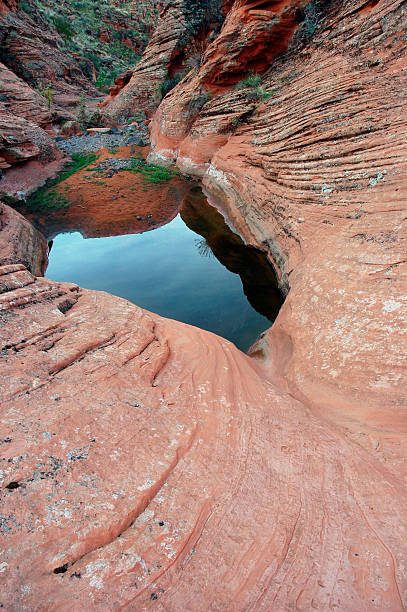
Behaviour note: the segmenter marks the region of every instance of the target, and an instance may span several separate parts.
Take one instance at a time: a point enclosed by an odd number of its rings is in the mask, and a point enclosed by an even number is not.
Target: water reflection
[[[273,270],[262,253],[244,245],[243,241],[229,229],[220,213],[208,204],[200,188],[194,188],[186,198],[180,214],[166,225],[145,233],[86,239],[78,232],[60,234],[53,240],[49,267],[45,275],[55,280],[74,282],[85,288],[103,290],[125,298],[150,311],[209,330],[230,340],[243,350],[248,350],[260,333],[266,329],[275,318],[282,301]]]
[[[193,231],[201,235],[203,239],[196,241],[199,254],[206,257],[211,252],[230,271],[240,276],[244,293],[252,306],[257,312],[268,318],[271,322],[275,320],[284,299],[278,288],[276,275],[265,254],[255,248],[245,245],[242,239],[228,227],[223,217],[214,207],[210,206],[200,188],[194,188],[187,197],[180,214],[187,226]]]

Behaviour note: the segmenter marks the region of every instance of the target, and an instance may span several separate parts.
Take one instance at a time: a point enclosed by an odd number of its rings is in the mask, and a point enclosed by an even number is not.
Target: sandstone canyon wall
[[[240,0],[224,4],[224,27],[212,41],[204,30],[201,62],[164,98],[152,120],[152,160],[177,164],[184,172],[201,178],[209,195],[248,242],[268,252],[287,298],[275,323],[246,357],[227,341],[192,327],[156,316],[113,296],[35,277],[16,250],[12,256],[0,240],[1,408],[2,495],[0,576],[2,604],[10,609],[115,610],[402,610],[407,608],[406,379],[406,118],[405,3],[400,0],[318,3],[318,21],[304,3],[285,1],[249,4]],[[174,23],[169,17],[166,46],[162,19],[156,32],[158,79],[166,79],[175,49]],[[108,119],[135,112],[138,74],[105,108]],[[139,66],[151,96],[156,85],[152,42]],[[263,77],[252,86],[233,86],[253,70]],[[182,64],[196,43],[189,36]],[[150,95],[144,102],[149,113],[157,103]]]
[[[359,438],[348,436],[346,428],[332,425],[270,381],[252,359],[238,351],[231,343],[210,333],[148,313],[119,298],[34,276],[21,264],[7,264],[11,250],[0,241],[1,427],[0,603],[8,610],[202,610],[215,609],[238,610],[404,610],[407,602],[407,586],[404,569],[407,558],[405,463],[405,432],[399,422],[396,440],[392,436],[398,414],[389,409],[384,428],[372,430],[368,418],[359,424]],[[7,210],[15,235],[24,220]],[[275,341],[270,350],[280,350]]]
[[[221,0],[177,0],[173,2],[162,2],[159,21],[140,62],[136,67],[129,83],[120,91],[113,91],[114,95],[105,100],[103,104],[105,108],[104,115],[107,122],[122,120],[132,115],[141,107],[150,114],[154,111],[161,99],[161,86],[166,79],[181,75],[191,70],[193,65],[199,64],[202,51],[208,43],[210,34],[218,31],[223,20],[222,5]]]
[[[103,1],[99,2],[74,2],[51,0],[45,3],[38,0],[0,2],[0,196],[11,198],[11,201],[24,199],[62,168],[63,161],[54,141],[65,121],[75,119],[86,99],[94,100],[101,97],[102,93],[95,85],[105,88],[120,71],[133,66],[149,40],[156,16],[156,0],[128,3]],[[93,113],[96,121],[99,113]]]
[[[251,45],[246,53],[252,63],[265,57],[258,26],[249,26],[257,44],[247,34],[247,24],[260,18],[238,1],[227,18],[221,34],[205,52],[200,70],[171,91],[161,104],[152,123],[153,144],[151,158],[166,163],[176,163],[185,172],[200,176],[211,197],[227,210],[229,216],[248,241],[266,250],[278,271],[282,288],[289,294],[277,322],[261,344],[269,367],[294,393],[329,417],[357,431],[359,419],[368,419],[372,428],[382,426],[389,412],[403,416],[405,375],[406,189],[405,20],[403,1],[385,0],[376,3],[356,2],[333,4],[318,25],[311,41],[301,44],[295,32],[288,52],[273,62],[262,79],[262,90],[225,88],[223,73],[229,77],[239,62],[225,53],[225,41],[232,39],[241,56],[245,37]],[[269,4],[280,12],[283,38],[287,32],[282,16],[293,9],[290,2]],[[191,104],[202,88],[213,93],[200,109]],[[270,12],[272,24],[278,19]],[[278,346],[275,356],[271,347]]]

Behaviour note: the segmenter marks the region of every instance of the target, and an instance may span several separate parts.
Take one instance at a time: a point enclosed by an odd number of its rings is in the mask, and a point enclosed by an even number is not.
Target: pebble
[[[96,134],[80,136],[74,136],[67,138],[56,137],[56,142],[57,146],[66,153],[70,155],[77,153],[92,152],[98,151],[102,148],[112,148],[134,144],[141,146],[148,145],[150,141],[148,132],[144,129],[132,130],[130,134],[126,127],[122,133],[117,130],[114,131],[118,133],[104,134]]]

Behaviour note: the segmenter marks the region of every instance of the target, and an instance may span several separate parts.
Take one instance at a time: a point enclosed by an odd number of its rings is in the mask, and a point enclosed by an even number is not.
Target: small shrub
[[[115,80],[119,77],[123,70],[119,67],[120,68],[111,68],[113,69],[102,68],[99,72],[95,81],[95,86],[100,89],[106,93],[108,92],[110,88],[114,85]]]
[[[85,94],[81,94],[78,105],[77,110],[77,119],[83,129],[94,127],[98,127],[100,124],[100,109],[88,109],[86,105],[86,99],[84,95]]]
[[[61,16],[57,16],[53,17],[52,20],[54,25],[61,37],[67,40],[71,40],[75,34],[68,20]]]
[[[304,23],[305,34],[306,38],[311,38],[315,32],[317,26],[319,21],[320,16],[319,11],[316,5],[311,1],[304,9],[305,16]]]
[[[166,182],[180,173],[176,170],[147,163],[143,158],[139,158],[133,157],[133,167],[129,170],[135,174],[140,173],[144,178],[147,181],[151,183],[161,184]]]
[[[181,81],[187,76],[191,69],[188,69],[183,72],[171,78],[167,78],[158,86],[161,97],[163,98]]]
[[[235,89],[239,89],[254,88],[260,87],[261,83],[261,75],[254,73],[249,73],[245,78],[240,81],[235,85]]]
[[[261,87],[256,90],[258,94],[258,97],[265,101],[270,98],[274,96],[275,91],[273,90],[267,91]]]
[[[50,82],[49,82],[47,86],[40,86],[38,89],[39,93],[46,99],[48,106],[49,110],[51,110],[53,103],[53,95],[52,86]]]
[[[24,0],[21,0],[19,4],[19,9],[23,11],[28,14],[31,14],[32,12],[32,8],[29,2]]]

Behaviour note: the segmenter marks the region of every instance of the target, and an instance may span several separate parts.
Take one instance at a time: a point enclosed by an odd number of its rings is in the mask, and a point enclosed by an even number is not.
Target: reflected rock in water
[[[259,313],[266,317],[271,321],[275,320],[283,302],[284,298],[278,287],[277,277],[273,268],[267,258],[266,254],[253,247],[245,245],[241,237],[233,232],[227,225],[223,216],[212,206],[208,202],[200,187],[194,187],[186,198],[180,214],[185,224],[194,232],[202,236],[202,240],[195,241],[200,255],[207,257],[209,249],[219,261],[223,265],[230,271],[240,276],[245,294],[252,307]]]

